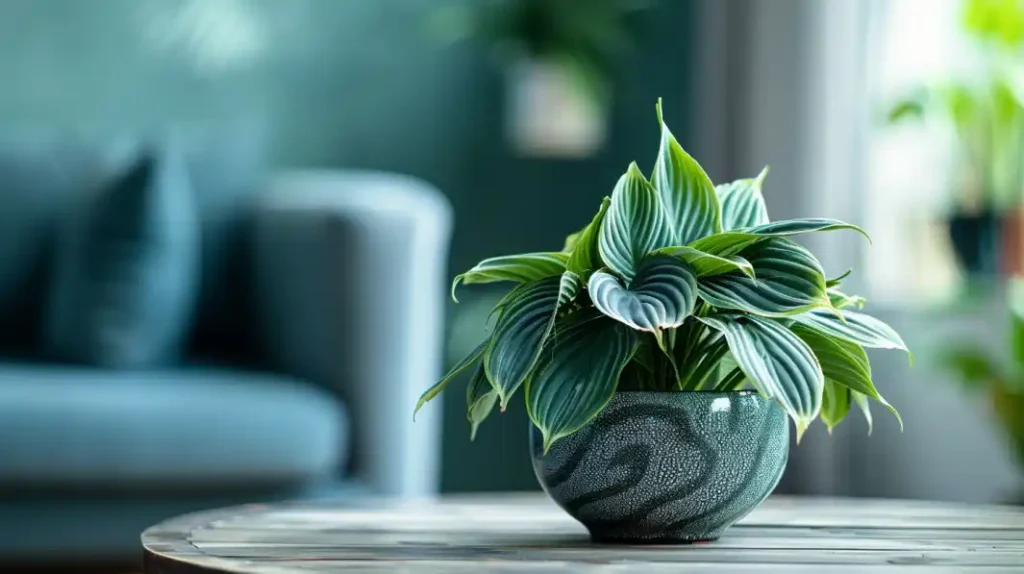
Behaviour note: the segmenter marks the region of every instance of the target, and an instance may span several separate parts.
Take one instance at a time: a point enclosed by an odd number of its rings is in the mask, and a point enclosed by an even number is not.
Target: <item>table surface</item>
[[[469,573],[627,573],[696,572],[769,572],[773,573],[836,572],[1024,572],[1024,508],[981,506],[914,501],[772,497],[715,543],[684,546],[612,546],[591,544],[584,529],[542,495],[522,494],[454,498],[406,503],[363,502],[340,505],[254,505],[187,515],[152,527],[142,535],[147,573],[169,574],[218,572],[264,574],[344,572]]]

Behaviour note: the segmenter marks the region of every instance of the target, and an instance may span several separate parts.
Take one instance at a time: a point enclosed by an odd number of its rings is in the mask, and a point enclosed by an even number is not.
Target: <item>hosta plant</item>
[[[859,311],[865,300],[841,291],[842,276],[830,280],[813,254],[793,240],[801,234],[835,230],[864,231],[834,218],[770,221],[762,194],[767,168],[755,177],[715,186],[698,163],[684,151],[664,122],[659,101],[660,145],[649,177],[633,162],[586,226],[567,237],[562,250],[488,258],[454,279],[452,296],[458,285],[506,281],[515,285],[494,307],[496,318],[491,335],[419,398],[417,410],[439,393],[462,371],[473,371],[467,390],[468,417],[472,434],[496,407],[503,410],[521,389],[530,418],[543,434],[544,449],[583,427],[601,411],[617,391],[729,391],[750,388],[779,403],[794,422],[798,438],[819,415],[831,431],[856,403],[870,421],[869,398],[895,411],[873,385],[866,348],[907,349],[899,335],[885,323]]]

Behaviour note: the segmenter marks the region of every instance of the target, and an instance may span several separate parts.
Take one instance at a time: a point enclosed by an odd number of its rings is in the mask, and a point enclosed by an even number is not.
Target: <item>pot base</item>
[[[628,545],[632,546],[651,545],[695,545],[711,543],[718,540],[719,536],[695,538],[681,537],[636,538],[627,537],[603,536],[591,533],[591,541],[596,544],[609,545]]]

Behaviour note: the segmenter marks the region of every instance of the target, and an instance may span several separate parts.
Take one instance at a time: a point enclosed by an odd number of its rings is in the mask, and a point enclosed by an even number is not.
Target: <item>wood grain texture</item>
[[[254,505],[182,516],[150,528],[142,536],[147,574],[188,574],[218,572],[256,574],[287,574],[336,572],[481,573],[602,573],[731,572],[807,573],[814,572],[1024,572],[1024,508],[963,505],[908,501],[817,499],[773,497],[713,544],[686,546],[605,546],[591,544],[585,530],[542,495],[491,495],[407,503],[368,501],[338,505]]]

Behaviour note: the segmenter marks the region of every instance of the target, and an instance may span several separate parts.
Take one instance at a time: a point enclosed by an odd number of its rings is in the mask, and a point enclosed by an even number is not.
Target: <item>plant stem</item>
[[[714,388],[713,391],[721,392],[725,392],[737,390],[742,384],[745,378],[745,374],[738,368],[734,368],[731,372],[724,377]]]

